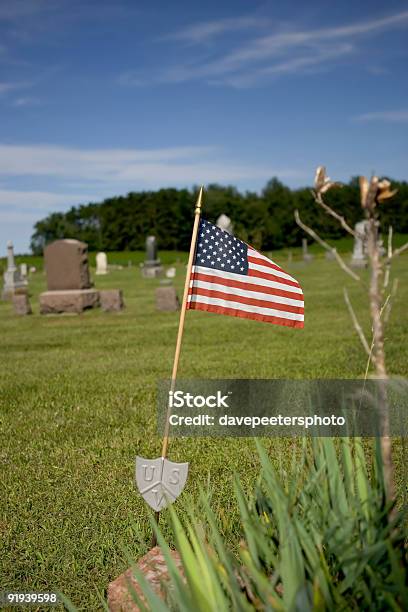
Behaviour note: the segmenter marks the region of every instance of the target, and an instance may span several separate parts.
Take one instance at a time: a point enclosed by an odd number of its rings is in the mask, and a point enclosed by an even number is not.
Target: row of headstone
[[[354,229],[356,235],[354,239],[353,250],[351,261],[351,265],[354,267],[367,267],[367,242],[366,238],[368,225],[368,220],[363,220],[356,223]],[[304,262],[309,263],[313,258],[313,254],[308,253],[307,238],[302,238],[302,254]],[[380,256],[384,256],[386,251],[385,250],[381,236],[378,236],[378,243],[380,252]],[[325,256],[327,260],[334,260],[335,256],[333,252],[329,251],[326,251]]]

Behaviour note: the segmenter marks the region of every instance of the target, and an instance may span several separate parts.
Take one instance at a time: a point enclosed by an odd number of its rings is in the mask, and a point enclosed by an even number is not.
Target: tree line
[[[185,251],[189,248],[195,199],[197,190],[167,188],[154,191],[130,192],[126,196],[110,197],[101,202],[75,206],[66,212],[52,213],[35,224],[31,244],[33,254],[41,254],[45,245],[57,239],[66,238],[75,238],[87,243],[91,251],[119,251],[144,249],[147,235],[156,235],[160,249]],[[220,214],[225,213],[232,219],[235,234],[258,249],[271,250],[300,245],[303,234],[294,221],[294,209],[298,209],[303,220],[326,238],[339,238],[345,235],[338,223],[315,204],[309,188],[291,189],[273,177],[260,193],[249,191],[242,193],[232,186],[209,185],[205,192],[203,216],[214,223]],[[392,181],[392,187],[398,189],[396,196],[379,207],[379,220],[384,234],[391,224],[395,232],[408,234],[408,182]],[[331,190],[327,196],[327,202],[353,225],[362,218],[358,178],[354,177],[341,188]]]

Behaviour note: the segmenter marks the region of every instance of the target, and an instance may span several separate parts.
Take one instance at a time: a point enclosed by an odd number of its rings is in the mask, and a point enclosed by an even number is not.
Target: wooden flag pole
[[[195,215],[191,242],[188,262],[184,290],[182,305],[180,315],[178,332],[174,360],[171,381],[171,391],[174,391],[177,374],[183,334],[185,317],[190,281],[192,267],[195,253],[199,222],[201,213],[201,206],[203,191],[203,187],[200,187],[195,209]],[[162,458],[164,459],[167,454],[169,439],[169,427],[170,405],[168,405],[165,428],[162,446]]]
[[[203,192],[203,186],[201,186],[198,195],[195,208],[195,214],[190,249],[185,281],[183,298],[180,315],[177,339],[172,372],[170,390],[174,393],[182,342],[184,329],[184,325],[190,281],[196,246],[198,230],[201,212],[201,207]],[[169,439],[169,434],[170,402],[167,409],[165,428],[162,445],[162,451],[161,456],[163,462],[166,457],[168,449]],[[153,534],[151,546],[153,547],[157,545],[157,539],[155,534]],[[156,524],[158,524],[160,515],[160,511],[155,513]]]

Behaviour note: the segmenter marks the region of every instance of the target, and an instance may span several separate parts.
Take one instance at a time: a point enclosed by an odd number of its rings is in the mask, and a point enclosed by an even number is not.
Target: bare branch
[[[355,329],[368,356],[374,363],[376,359],[372,353],[373,347],[373,343],[370,350],[367,340],[357,318],[349,299],[348,293],[346,288],[344,288],[344,298],[347,306]]]
[[[388,237],[387,252],[388,258],[391,258],[392,254],[392,244],[393,232],[393,228],[390,224],[389,228]]]
[[[391,264],[392,250],[392,243],[393,229],[391,225],[389,227],[388,237],[387,250],[387,259],[385,263],[385,269],[384,280],[383,285],[384,289],[388,286],[390,273]]]
[[[388,296],[389,298],[386,304],[385,305],[384,320],[384,324],[387,324],[390,316],[392,306],[396,295],[398,290],[398,284],[399,282],[397,277],[393,282],[390,295]]]
[[[322,239],[318,235],[313,229],[303,223],[300,218],[297,208],[294,213],[296,223],[325,249],[333,254],[341,268],[355,280],[361,282],[360,277],[352,270],[347,265],[338,253],[336,249],[332,247]]]
[[[335,211],[328,205],[324,201],[321,194],[317,192],[312,190],[312,194],[316,202],[330,215],[335,218],[346,231],[354,237],[363,239],[365,237],[361,233],[356,231],[349,226],[344,217],[339,214]]]
[[[391,258],[397,257],[398,256],[403,252],[408,249],[408,242],[402,246],[395,250],[392,254]]]

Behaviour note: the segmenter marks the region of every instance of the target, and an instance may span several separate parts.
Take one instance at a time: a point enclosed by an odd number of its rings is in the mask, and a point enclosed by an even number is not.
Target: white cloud
[[[370,122],[372,121],[377,122],[404,123],[408,123],[408,110],[392,110],[390,111],[384,111],[370,112],[359,115],[354,118],[355,121],[364,122]]]
[[[92,196],[81,194],[67,194],[42,191],[23,191],[4,189],[0,189],[0,209],[4,211],[5,209],[18,208],[40,211],[42,210],[57,209],[72,204],[77,204],[83,202],[88,202],[92,200]]]
[[[133,184],[134,188],[145,187],[156,187],[164,184],[187,186],[201,182],[227,182],[252,179],[264,180],[277,173],[283,179],[303,176],[291,169],[276,169],[266,164],[262,166],[225,161],[221,152],[214,147],[199,147],[189,146],[147,150],[125,149],[86,150],[46,145],[12,145],[2,144],[0,148],[0,175],[11,177],[23,176],[52,177],[52,179],[82,181],[89,185],[110,186],[115,192],[121,192]]]
[[[268,21],[260,18],[247,16],[247,17],[228,18],[204,22],[188,26],[176,32],[166,35],[161,39],[172,39],[197,44],[205,42],[226,32],[236,31],[240,31],[252,28],[264,28],[268,26]]]
[[[338,59],[357,50],[356,41],[365,36],[387,30],[408,27],[408,10],[381,18],[372,19],[343,26],[305,29],[301,28],[260,36],[241,42],[239,46],[220,54],[210,61],[190,58],[181,64],[170,65],[155,76],[145,79],[142,74],[135,71],[123,74],[120,80],[124,84],[145,85],[150,82],[179,83],[192,80],[203,79],[210,83],[244,86],[264,81],[268,77],[292,73],[303,72],[314,65],[331,65]],[[242,29],[251,22],[247,17],[198,24],[194,24],[168,37],[198,43],[205,43],[207,39],[231,29]],[[259,20],[254,18],[253,25]]]
[[[32,97],[19,97],[13,101],[13,106],[17,107],[21,107],[36,106],[40,104],[40,100],[36,98]]]
[[[0,82],[0,95],[2,95],[23,87],[24,87],[24,85],[20,83],[6,82]]]
[[[310,72],[314,69],[327,63],[330,59],[337,58],[352,53],[354,48],[351,44],[345,43],[321,48],[313,53],[290,58],[284,59],[273,64],[248,72],[240,73],[225,77],[219,80],[215,79],[211,82],[214,84],[227,84],[238,88],[243,87],[247,87],[269,77],[275,76],[276,77],[284,75],[302,72]]]
[[[273,165],[225,161],[222,152],[215,147],[181,147],[145,150],[120,149],[100,150],[87,150],[44,145],[12,145],[2,144],[0,148],[0,176],[4,182],[0,188],[0,244],[12,238],[18,251],[26,251],[33,224],[51,212],[67,210],[71,206],[100,201],[105,198],[135,190],[160,188],[164,186],[187,187],[201,183],[242,184],[261,183],[274,176],[278,176],[283,180],[305,181],[309,173]],[[47,184],[52,180],[54,192],[48,190],[28,191],[13,189],[8,185],[18,184],[21,180]]]

